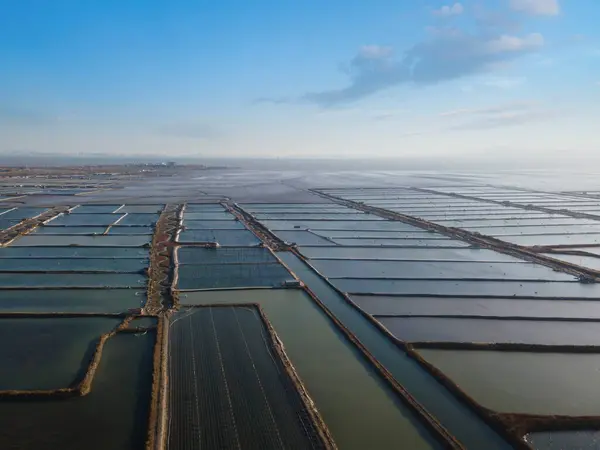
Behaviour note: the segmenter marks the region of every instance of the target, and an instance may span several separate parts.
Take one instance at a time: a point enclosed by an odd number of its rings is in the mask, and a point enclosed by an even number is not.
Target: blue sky
[[[4,0],[0,20],[0,153],[28,152],[195,155],[200,156],[370,156],[374,157],[458,155],[592,153],[600,151],[600,47],[600,4],[599,0],[465,0],[460,2],[431,0],[256,0],[185,1],[133,0]]]

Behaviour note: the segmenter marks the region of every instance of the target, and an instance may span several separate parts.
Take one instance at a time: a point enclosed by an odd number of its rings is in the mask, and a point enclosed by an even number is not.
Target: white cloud
[[[526,125],[532,122],[538,122],[557,117],[557,111],[544,107],[536,102],[526,101],[520,101],[482,108],[469,108],[446,111],[439,115],[452,121],[451,130],[478,130],[512,126]]]
[[[544,39],[542,35],[538,33],[532,33],[522,38],[517,36],[503,35],[495,39],[486,42],[486,48],[488,52],[493,53],[516,52],[531,51],[539,48],[544,45]]]
[[[482,80],[481,84],[485,86],[498,88],[501,89],[509,89],[517,87],[523,85],[526,81],[525,77],[489,77]]]
[[[546,16],[557,15],[560,13],[560,8],[558,0],[510,0],[510,6],[512,10],[532,15],[548,15]]]
[[[440,113],[440,116],[447,117],[470,115],[486,115],[491,114],[491,115],[509,112],[513,112],[517,110],[522,110],[534,108],[538,105],[536,102],[528,101],[516,101],[514,102],[488,107],[482,108],[463,108]]]
[[[437,16],[446,17],[458,15],[462,14],[464,11],[464,6],[460,3],[455,3],[451,6],[443,6],[439,9],[433,10],[433,14]]]
[[[393,50],[390,46],[369,45],[365,45],[359,48],[359,54],[362,58],[369,59],[383,59],[388,57],[392,55]]]

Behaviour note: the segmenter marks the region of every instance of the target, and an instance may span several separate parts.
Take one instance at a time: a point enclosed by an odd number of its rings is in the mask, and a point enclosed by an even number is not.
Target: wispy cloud
[[[285,104],[292,103],[296,102],[296,99],[285,97],[260,97],[255,99],[254,99],[252,103],[255,104]]]
[[[524,83],[526,78],[494,76],[499,70],[511,65],[516,60],[528,55],[539,55],[545,44],[544,36],[536,32],[525,33],[520,31],[525,15],[556,15],[560,10],[557,0],[505,0],[503,8],[490,10],[477,3],[467,10],[462,3],[455,2],[432,11],[434,15],[444,17],[461,14],[465,16],[465,24],[461,19],[460,27],[444,25],[426,27],[427,33],[422,40],[400,53],[390,46],[372,44],[360,47],[357,52],[341,69],[348,78],[347,85],[334,89],[308,92],[296,98],[259,98],[256,103],[312,103],[324,108],[332,108],[351,103],[397,86],[426,86],[483,74],[489,75],[482,81],[474,81],[475,84],[504,89],[511,89]],[[466,89],[474,87],[470,83]]]
[[[348,85],[337,89],[310,92],[295,101],[303,101],[316,104],[322,107],[330,107],[359,100],[384,90],[401,85],[429,85],[485,73],[492,74],[500,68],[509,65],[515,60],[526,55],[535,54],[544,47],[545,41],[542,34],[534,32],[527,33],[519,32],[524,13],[535,15],[551,14],[559,4],[551,0],[511,0],[508,7],[496,10],[489,10],[475,4],[467,15],[462,3],[454,3],[433,11],[436,16],[444,16],[463,14],[472,23],[463,27],[449,26],[427,27],[427,34],[424,39],[398,55],[390,46],[369,45],[361,47],[356,54],[342,69],[349,79]],[[520,78],[494,78],[490,75],[489,86],[507,89],[521,84],[525,80]]]
[[[560,12],[560,8],[558,0],[510,0],[510,6],[513,10],[531,15],[549,16],[558,15]]]
[[[35,126],[55,124],[58,120],[56,116],[40,111],[6,105],[0,105],[0,124],[15,125],[31,125]]]
[[[199,122],[178,122],[174,123],[170,123],[161,125],[155,128],[156,133],[163,135],[183,138],[196,139],[209,140],[218,138],[222,136],[222,132],[212,125]]]
[[[523,85],[526,81],[526,77],[507,77],[509,76],[501,77],[495,76],[493,77],[487,77],[479,83],[485,86],[493,87],[506,90],[515,88]]]
[[[351,79],[350,85],[341,89],[310,93],[303,96],[304,100],[324,106],[331,106],[344,103],[363,98],[383,89],[409,80],[409,73],[408,68],[402,61],[398,62],[393,59],[393,50],[389,47],[371,45],[360,48],[357,54],[343,70]]]
[[[474,33],[448,28],[433,30],[430,38],[413,46],[399,59],[394,58],[392,49],[386,47],[368,46],[368,52],[363,47],[349,63],[346,72],[350,78],[350,85],[340,89],[309,93],[304,96],[304,100],[326,107],[354,101],[395,86],[409,83],[419,85],[433,84],[488,71],[502,64],[508,63],[523,55],[534,52],[544,45],[544,37],[538,33],[532,33],[521,37],[505,34],[491,36],[483,33]]]
[[[526,101],[518,101],[504,104],[481,108],[466,108],[447,111],[438,114],[443,117],[471,116],[492,115],[507,112],[512,112],[520,110],[526,110],[538,106],[538,102]]]
[[[553,109],[547,108],[537,102],[523,101],[521,102],[515,102],[482,108],[464,109],[460,109],[441,113],[440,116],[448,119],[453,122],[449,127],[450,130],[483,130],[493,128],[512,126],[518,126],[549,119],[557,116],[558,112]]]
[[[336,107],[334,108],[327,108],[318,110],[315,117],[326,118],[347,117],[349,116],[375,120],[378,121],[391,119],[406,115],[410,110],[399,108],[392,108],[386,109],[378,108],[374,109],[370,108],[346,107]]]
[[[443,6],[439,9],[435,9],[432,11],[433,15],[441,17],[447,17],[459,15],[463,13],[464,9],[463,5],[460,3],[455,3],[451,6],[447,5]]]

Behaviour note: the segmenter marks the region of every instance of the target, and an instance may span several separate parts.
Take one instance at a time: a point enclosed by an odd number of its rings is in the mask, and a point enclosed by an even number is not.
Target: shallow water
[[[98,205],[91,204],[87,205],[80,205],[71,210],[71,214],[98,214],[102,213],[105,214],[110,213],[114,213],[117,209],[119,213],[129,212],[127,211],[123,211],[122,205],[118,204],[106,204]]]
[[[393,334],[402,341],[462,342],[495,343],[515,343],[549,345],[597,345],[600,340],[600,322],[537,321],[527,320],[492,319],[422,317],[379,317],[378,320]]]
[[[218,212],[222,212],[226,211],[222,205],[215,203],[198,204],[188,203],[185,207],[185,211],[189,213],[201,213]]]
[[[293,276],[289,273],[285,267],[278,263],[270,264],[218,264],[196,265],[183,265],[178,267],[178,289],[206,289],[240,287],[280,287],[284,282],[294,280]]]
[[[456,261],[478,261],[501,262],[521,262],[523,261],[510,256],[484,249],[460,248],[399,248],[395,247],[379,248],[354,247],[350,246],[338,247],[321,247],[301,246],[300,251],[307,257],[313,259],[320,259],[337,258],[350,260],[355,259],[380,260],[405,260],[409,261],[428,260],[441,261],[445,260]]]
[[[146,301],[146,296],[144,290],[132,289],[55,289],[45,290],[41,289],[31,290],[23,289],[21,290],[0,290],[0,311],[5,312],[89,312],[112,313],[125,312],[129,310],[142,307]]]
[[[299,219],[294,220],[289,219],[285,220],[261,220],[261,223],[272,230],[291,230],[300,229],[323,230],[347,230],[356,231],[360,230],[387,231],[416,232],[421,232],[424,230],[401,222],[395,221],[375,220],[358,222],[352,221],[335,220],[323,221],[310,221]]]
[[[192,221],[203,220],[235,220],[235,216],[227,211],[219,212],[209,212],[211,211],[203,212],[192,212],[186,208],[183,219],[184,219],[184,225],[188,220]]]
[[[402,239],[449,239],[449,238],[440,234],[425,231],[419,232],[409,231],[411,232],[389,231],[376,231],[354,230],[312,230],[314,233],[324,237],[333,238],[360,238],[379,239],[383,238]]]
[[[600,431],[586,430],[581,431],[561,431],[539,432],[531,433],[525,436],[525,440],[536,450],[597,450],[600,446]]]
[[[233,229],[231,230],[245,229],[244,225],[241,222],[233,220],[185,220],[185,230],[228,230]]]
[[[112,235],[90,236],[83,236],[79,235],[73,236],[59,235],[61,236],[51,235],[27,235],[16,239],[10,246],[112,246],[135,247],[140,247],[150,243],[152,235]]]
[[[107,226],[122,218],[125,214],[62,214],[47,223],[50,226]]]
[[[281,339],[294,366],[333,435],[340,449],[394,448],[400,445],[415,450],[439,447],[405,407],[397,400],[387,387],[334,327],[324,314],[301,290],[244,290],[238,291],[218,291],[182,293],[181,304],[259,303]]]
[[[428,280],[372,280],[350,279],[333,279],[332,283],[341,290],[350,293],[405,295],[479,297],[483,296],[504,297],[518,296],[527,297],[585,298],[593,299],[600,296],[600,286],[593,284],[587,284],[575,282],[499,281],[490,281]]]
[[[587,300],[527,299],[501,298],[492,298],[480,299],[476,298],[408,297],[352,295],[352,300],[366,312],[375,315],[425,315],[429,316],[454,315],[509,316],[532,317],[594,318],[600,319],[600,302]]]
[[[92,226],[41,226],[34,229],[31,234],[44,235],[80,235],[103,234],[107,228],[106,226],[100,226],[96,227]]]
[[[395,239],[385,238],[379,239],[357,238],[355,239],[341,238],[332,239],[336,244],[346,246],[362,246],[385,247],[427,247],[450,248],[465,248],[471,245],[461,241],[448,239]]]
[[[78,258],[8,258],[6,259],[0,259],[0,272],[71,272],[83,271],[104,272],[139,273],[143,273],[144,269],[148,267],[148,259],[122,259],[102,258],[98,259]]]
[[[86,396],[57,400],[29,401],[3,400],[0,404],[0,448],[30,450],[48,449],[81,450],[143,450],[145,446],[152,374],[152,359],[155,333],[142,335],[120,334],[108,340],[105,346],[100,364],[93,381],[91,393]]]
[[[497,411],[539,414],[557,414],[577,416],[594,415],[600,414],[600,391],[596,388],[598,373],[600,369],[600,354],[538,353],[520,352],[435,350],[423,349],[419,351],[425,359],[440,369],[477,401],[484,406]]]
[[[600,270],[600,258],[588,256],[571,255],[555,254],[545,254],[546,256],[563,261],[584,267],[590,268],[596,270]]]
[[[467,447],[493,449],[507,449],[511,447],[476,415],[457,400],[435,379],[422,369],[416,362],[411,359],[380,331],[347,302],[321,278],[309,269],[309,267],[294,255],[286,252],[279,252],[278,256],[296,273],[327,307],[391,373],[399,383],[409,391],[413,397],[438,419],[445,428]]]
[[[181,232],[178,237],[178,242],[217,242],[222,246],[257,246],[260,242],[256,236],[251,232],[247,230],[239,230],[219,229],[215,230],[201,229],[196,229],[192,230],[186,230]]]
[[[137,213],[149,213],[160,214],[164,208],[165,204],[153,204],[155,205],[149,204],[127,204],[118,210],[118,212],[127,213],[131,214],[132,213],[136,214]]]
[[[2,366],[0,373],[0,390],[20,389],[29,390],[36,390],[66,388],[79,381],[90,362],[94,347],[101,335],[112,330],[120,323],[120,319],[92,317],[94,318],[0,318],[0,359]]]
[[[226,248],[208,248],[185,246],[177,247],[177,253],[179,264],[228,264],[251,263],[272,263],[277,261],[271,252],[267,249],[263,247],[248,247]]]
[[[311,263],[316,269],[326,277],[339,278],[382,278],[405,279],[478,279],[521,280],[556,280],[573,281],[574,277],[568,274],[554,271],[544,266],[524,262],[519,264],[511,263],[465,262],[436,262],[414,261],[362,261],[340,260],[316,260]]]
[[[336,246],[331,241],[321,236],[319,236],[308,231],[275,231],[274,234],[279,238],[285,242],[292,244],[296,244],[302,246],[306,245],[313,246]]]
[[[501,239],[512,243],[526,246],[543,245],[600,245],[600,233],[596,234],[573,234],[555,235],[523,236],[503,236]]]
[[[118,225],[123,226],[150,226],[154,225],[159,218],[159,214],[149,214],[135,213],[133,214],[127,214],[123,219],[118,222]]]
[[[0,258],[77,258],[106,258],[111,259],[115,258],[119,259],[123,258],[134,259],[146,259],[148,256],[148,249],[144,248],[128,247],[80,247],[76,246],[68,247],[40,247],[10,246],[8,247],[0,247]]]
[[[50,287],[83,287],[100,288],[104,287],[125,288],[142,288],[147,284],[147,280],[143,274],[115,273],[78,273],[64,274],[42,273],[4,273],[0,272],[0,288],[24,288],[31,287],[35,288]]]
[[[231,307],[214,307],[187,309],[175,316],[170,328],[169,367],[170,396],[169,401],[169,449],[183,449],[193,442],[197,448],[239,448],[241,443],[246,448],[259,448],[265,450],[279,450],[283,448],[313,448],[313,444],[319,440],[314,424],[306,416],[307,412],[283,365],[268,343],[267,330],[256,308],[235,306]]]

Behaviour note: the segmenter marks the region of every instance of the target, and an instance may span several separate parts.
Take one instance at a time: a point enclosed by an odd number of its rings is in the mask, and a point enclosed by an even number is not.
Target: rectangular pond
[[[361,222],[337,220],[323,221],[289,220],[261,220],[260,222],[268,228],[272,230],[300,230],[304,229],[319,230],[344,230],[357,231],[361,230],[384,231],[415,232],[423,232],[423,229],[406,224],[402,222],[396,221],[377,220],[371,221],[359,221]]]
[[[489,279],[512,280],[557,280],[574,281],[575,277],[565,273],[554,271],[547,267],[526,262],[520,263],[456,262],[399,261],[362,261],[340,260],[315,260],[311,264],[326,277],[337,278],[373,278],[406,279]]]
[[[473,220],[469,219],[461,220],[438,220],[437,222],[442,225],[449,227],[465,228],[499,226],[499,227],[512,226],[548,226],[577,224],[586,222],[581,222],[581,219],[576,222],[574,218],[565,216],[550,216],[542,219],[541,218],[513,219],[479,219]]]
[[[259,220],[285,220],[294,219],[303,221],[306,220],[320,221],[331,220],[356,221],[363,221],[384,220],[377,216],[370,214],[355,212],[349,209],[347,213],[329,213],[325,212],[317,213],[302,213],[304,214],[290,213],[255,214],[255,217]]]
[[[400,340],[410,342],[466,342],[489,343],[509,343],[551,345],[598,345],[600,337],[600,322],[592,322],[536,320],[513,320],[509,319],[418,317],[379,317],[378,320],[393,334]]]
[[[99,235],[103,234],[106,230],[108,226],[39,226],[34,229],[31,234],[48,234],[52,235],[56,234],[65,235]]]
[[[96,236],[68,235],[28,235],[18,238],[12,242],[10,246],[54,246],[58,247],[69,246],[113,246],[136,247],[147,246],[151,241],[151,235],[100,235]]]
[[[228,220],[235,220],[235,216],[227,211],[219,212],[200,212],[196,213],[194,212],[190,212],[186,209],[183,216],[184,224],[189,220],[192,221],[205,220],[203,221],[212,220],[221,220],[219,221]]]
[[[321,236],[319,236],[314,233],[307,231],[277,231],[273,233],[279,238],[285,242],[292,244],[302,245],[321,246],[336,246],[337,244],[326,238]]]
[[[366,312],[373,315],[423,315],[427,316],[460,315],[468,316],[535,317],[590,318],[600,319],[600,301],[590,300],[527,299],[503,298],[487,298],[481,299],[473,298],[407,297],[356,295],[351,295],[351,299]]]
[[[418,352],[429,362],[441,370],[477,401],[485,407],[501,412],[554,415],[593,416],[600,415],[600,391],[596,389],[597,375],[600,370],[600,354],[538,353],[526,352],[473,351],[435,350],[423,349]]]
[[[503,236],[501,239],[515,244],[527,246],[562,245],[600,245],[600,233],[596,234],[578,234],[550,235],[528,236]]]
[[[382,261],[389,260],[420,261],[424,260],[441,261],[477,261],[500,262],[509,262],[522,261],[513,257],[486,249],[474,248],[402,248],[394,247],[376,248],[343,246],[333,247],[321,247],[301,246],[300,251],[307,257],[313,259],[335,259],[378,260]]]
[[[143,450],[147,439],[149,410],[151,393],[153,354],[155,334],[151,332],[144,335],[120,334],[107,340],[89,395],[57,400],[14,399],[0,401],[0,448],[16,448],[23,450],[55,449],[70,450]],[[23,354],[31,350],[21,346]]]
[[[148,227],[155,224],[159,218],[159,214],[149,214],[136,213],[132,214],[127,214],[123,219],[118,222],[118,225],[123,226],[144,226]]]
[[[284,282],[294,280],[292,276],[283,265],[277,263],[273,264],[222,264],[200,265],[184,265],[178,267],[178,289],[208,289],[242,287],[254,287],[258,286],[267,287],[280,287]]]
[[[224,248],[207,248],[186,246],[182,246],[177,249],[177,256],[179,264],[229,264],[252,263],[274,263],[278,261],[273,254],[266,248],[262,247],[246,247]]]
[[[377,239],[359,238],[355,239],[341,238],[331,239],[339,245],[350,246],[371,246],[378,247],[382,246],[399,247],[430,247],[465,248],[470,246],[470,244],[461,241],[448,239],[393,239],[387,238]]]
[[[591,256],[569,255],[561,254],[549,253],[544,255],[546,256],[580,266],[596,270],[600,270],[600,258]]]
[[[85,205],[79,205],[71,210],[71,214],[106,214],[115,213],[118,209],[118,212],[123,213],[128,211],[123,211],[123,204],[111,204],[113,205],[105,204],[87,204]]]
[[[222,229],[227,230],[231,229],[235,230],[240,229],[245,229],[244,225],[241,222],[233,220],[185,220],[184,226],[188,230],[217,230]]]
[[[356,238],[379,239],[386,239],[390,238],[395,239],[411,240],[428,239],[449,239],[448,237],[441,234],[426,231],[418,232],[377,231],[346,230],[310,230],[314,233],[327,238]]]
[[[124,214],[61,214],[47,223],[48,226],[107,226],[112,224],[118,220],[123,218]]]
[[[0,272],[0,288],[24,288],[65,287],[98,288],[108,287],[119,288],[139,288],[144,287],[147,283],[146,275],[135,273],[71,273],[67,274],[45,273],[12,273]]]
[[[126,204],[121,207],[118,211],[119,212],[131,214],[131,213],[136,214],[140,213],[151,214],[160,214],[164,208],[165,204]]]
[[[222,246],[257,246],[260,242],[256,236],[251,232],[247,230],[186,230],[181,232],[178,237],[178,242],[187,242],[185,243],[202,242],[217,242]]]
[[[597,450],[600,446],[600,431],[590,430],[583,430],[579,431],[558,431],[538,432],[530,433],[525,436],[525,441],[536,450]]]
[[[144,259],[148,258],[148,249],[139,247],[81,247],[77,246],[67,247],[28,247],[10,246],[8,247],[0,247],[0,258],[99,258],[121,258]]]
[[[91,317],[73,318],[0,318],[0,358],[2,365],[0,372],[0,390],[45,390],[67,388],[79,382],[90,364],[95,346],[101,335],[113,330],[122,319]]]
[[[282,342],[291,361],[332,434],[339,449],[362,450],[366,448],[392,448],[399,445],[404,445],[412,450],[439,448],[437,444],[406,406],[397,400],[387,384],[378,377],[373,369],[336,328],[320,308],[302,290],[286,289],[257,289],[253,290],[187,292],[180,295],[182,304],[195,304],[199,305],[237,303],[259,303]]]
[[[218,306],[189,309],[175,316],[170,329],[169,373],[170,411],[168,449],[184,449],[190,441],[197,442],[199,448],[232,448],[242,446],[276,450],[284,448],[326,448],[319,436],[317,426],[311,421],[301,397],[274,348],[270,334],[256,308]]]
[[[59,312],[74,313],[119,313],[143,307],[146,301],[145,291],[140,289],[51,289],[47,290],[39,289],[22,289],[20,290],[0,290],[0,312]]]
[[[113,259],[103,258],[99,259],[67,258],[8,258],[6,259],[0,259],[0,272],[107,272],[134,273],[141,273],[148,267],[148,260],[140,259]]]
[[[345,292],[364,294],[388,294],[429,296],[492,297],[544,297],[567,298],[599,298],[600,288],[597,284],[589,284],[574,282],[543,282],[529,281],[525,282],[503,281],[496,281],[422,280],[373,280],[351,279],[332,279],[332,283],[339,289]]]

